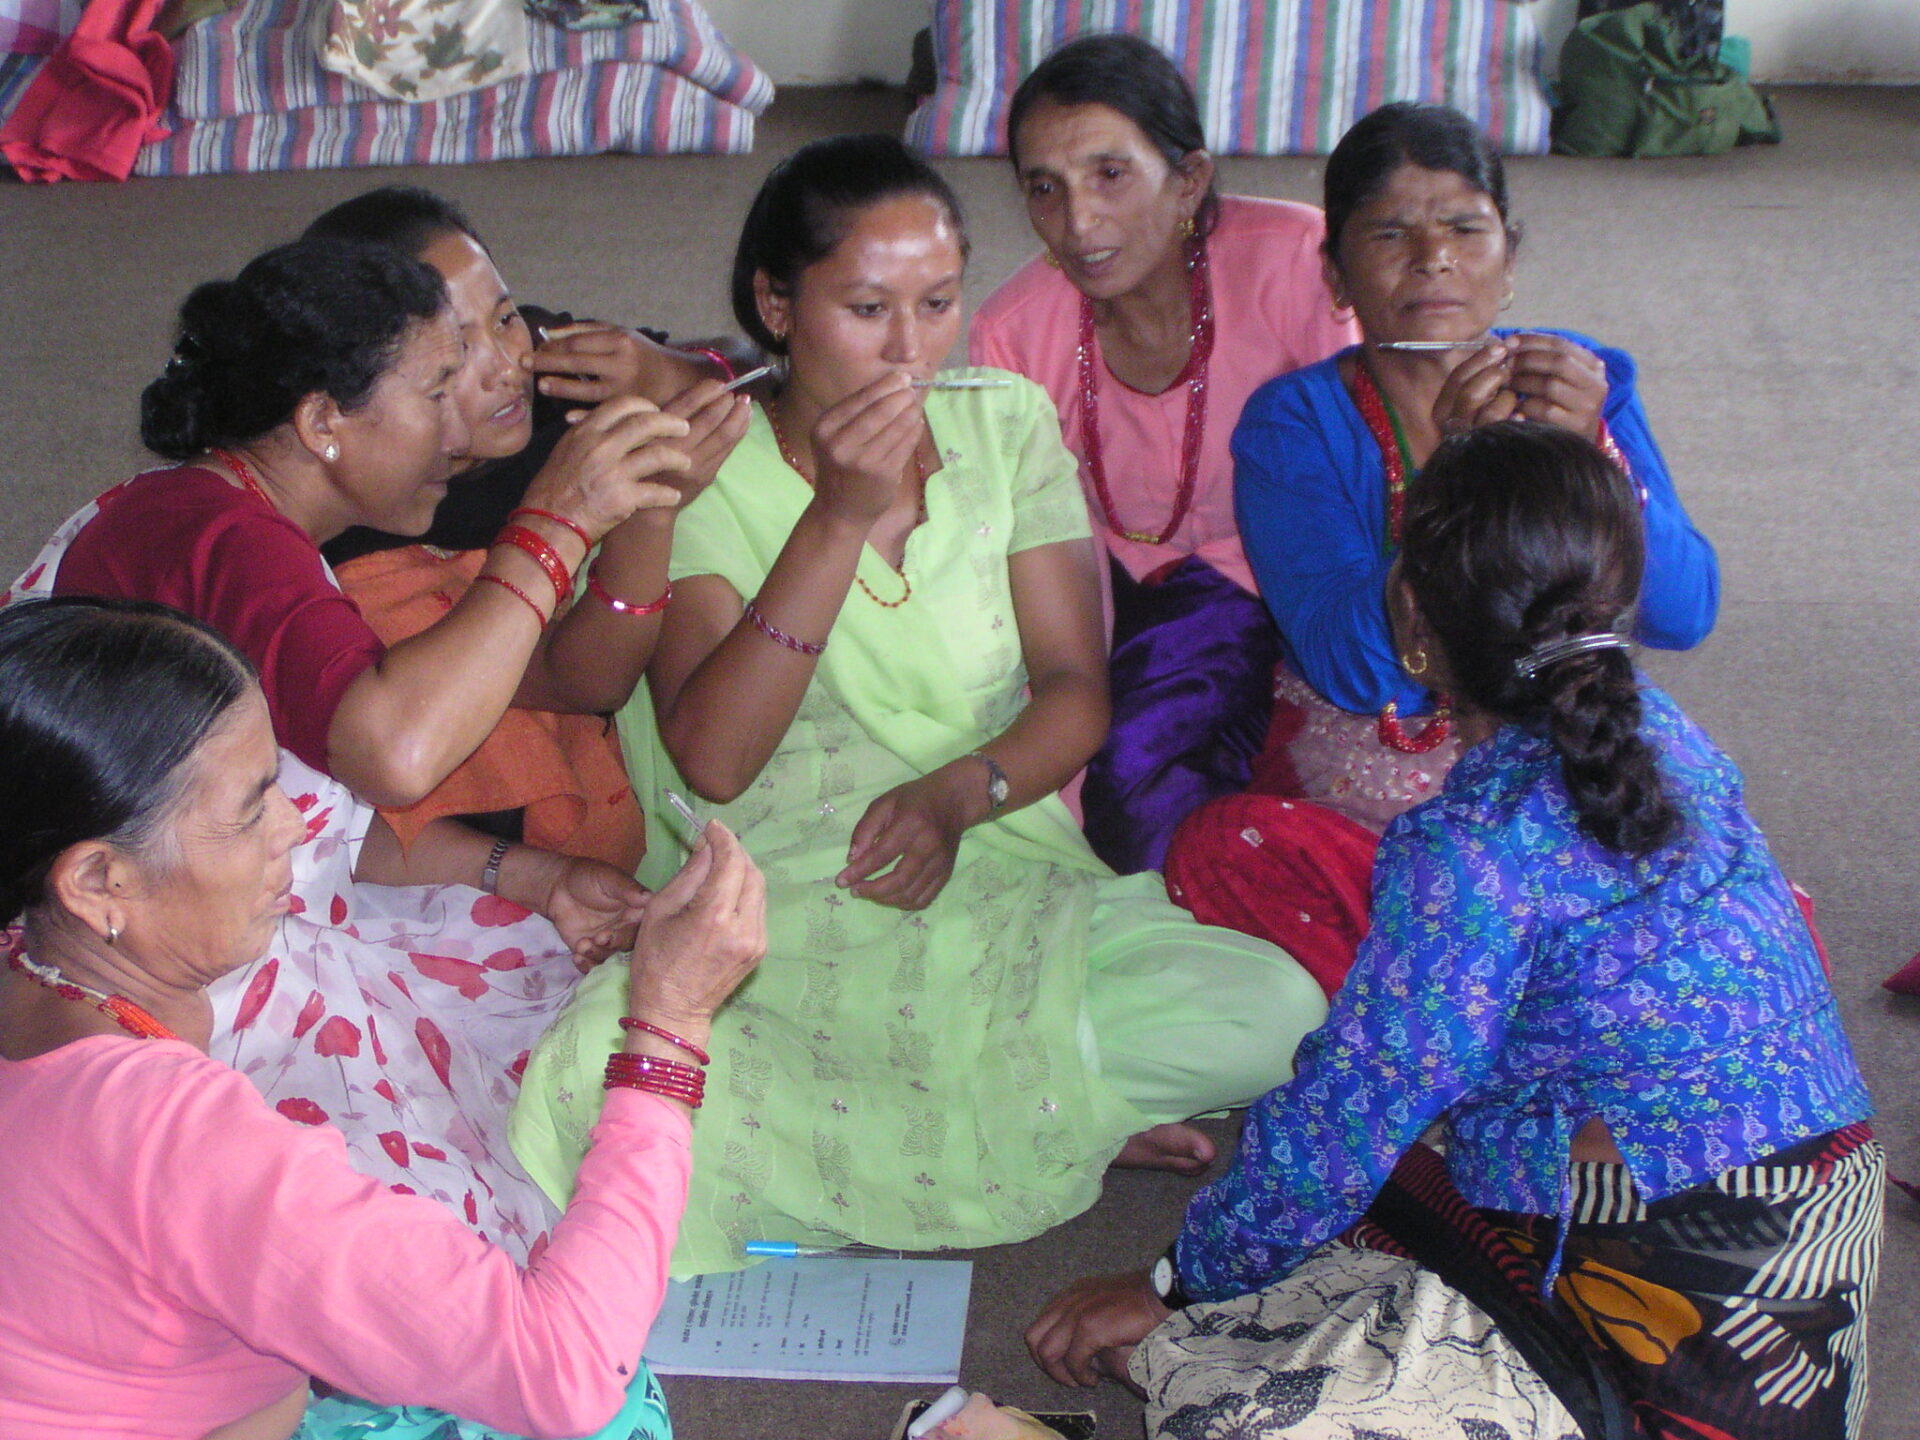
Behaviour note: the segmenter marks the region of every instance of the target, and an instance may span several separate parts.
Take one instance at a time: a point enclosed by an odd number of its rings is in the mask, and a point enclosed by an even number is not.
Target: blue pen
[[[743,1252],[747,1257],[790,1259],[850,1255],[883,1255],[900,1259],[901,1251],[878,1250],[874,1247],[853,1243],[840,1247],[828,1246],[802,1245],[795,1242],[763,1239],[744,1241]]]

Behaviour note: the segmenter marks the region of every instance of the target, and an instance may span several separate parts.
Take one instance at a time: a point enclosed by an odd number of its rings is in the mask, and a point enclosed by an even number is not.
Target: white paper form
[[[671,1282],[645,1351],[648,1364],[660,1374],[734,1376],[774,1379],[886,1381],[922,1384],[953,1383],[958,1376],[970,1296],[972,1262],[822,1257],[769,1261],[752,1269]]]

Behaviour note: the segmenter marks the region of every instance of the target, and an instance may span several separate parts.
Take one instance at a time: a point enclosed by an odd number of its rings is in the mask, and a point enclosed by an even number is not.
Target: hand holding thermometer
[[[774,367],[770,365],[764,365],[747,372],[730,381],[723,387],[723,391],[728,392],[736,391],[756,380],[771,373]]]
[[[701,819],[685,799],[671,789],[664,791],[665,797],[674,810],[679,814],[689,828],[688,843],[690,847],[698,843],[704,831],[706,822]]]
[[[933,1402],[924,1412],[907,1427],[906,1434],[907,1440],[917,1440],[960,1412],[966,1405],[971,1396],[963,1386],[954,1385]]]

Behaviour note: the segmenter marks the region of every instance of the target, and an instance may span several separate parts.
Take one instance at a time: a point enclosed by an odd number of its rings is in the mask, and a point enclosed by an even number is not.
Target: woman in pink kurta
[[[276,782],[280,757],[264,696],[247,660],[209,628],[157,605],[72,596],[0,609],[0,811],[13,818],[0,843],[0,1069],[0,1205],[10,1237],[0,1275],[0,1434],[12,1440],[124,1436],[233,1440],[329,1440],[351,1433],[494,1434],[667,1440],[664,1408],[639,1356],[662,1296],[690,1173],[690,1116],[701,1100],[711,1015],[764,951],[764,889],[738,841],[715,825],[680,874],[651,899],[634,947],[621,1052],[607,1061],[608,1096],[571,1203],[546,1246],[523,1267],[428,1197],[401,1194],[352,1168],[341,1132],[276,1114],[252,1083],[205,1053],[216,1022],[206,985],[259,957],[294,899],[292,857],[307,823]],[[310,1375],[366,1402],[330,1397],[323,1407],[349,1423],[306,1415]]]
[[[1321,270],[1322,214],[1297,203],[1216,194],[1193,95],[1173,63],[1144,41],[1116,34],[1075,40],[1040,65],[1018,90],[1010,114],[1013,159],[1034,228],[1048,247],[988,299],[971,324],[971,360],[1028,374],[1054,398],[1068,446],[1078,458],[1095,528],[1113,556],[1113,732],[1088,769],[1084,798],[1087,834],[1103,858],[1124,872],[1159,868],[1173,827],[1200,802],[1244,788],[1267,726],[1279,640],[1257,594],[1234,521],[1230,436],[1246,398],[1265,380],[1325,357],[1353,340],[1352,322],[1335,314]]]

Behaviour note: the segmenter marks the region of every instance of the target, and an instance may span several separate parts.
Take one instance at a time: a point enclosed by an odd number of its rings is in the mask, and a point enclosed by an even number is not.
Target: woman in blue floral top
[[[1447,441],[1409,489],[1402,555],[1389,587],[1395,640],[1406,671],[1454,699],[1464,752],[1441,792],[1388,826],[1373,877],[1373,926],[1324,1026],[1300,1045],[1294,1078],[1250,1109],[1233,1169],[1194,1199],[1180,1237],[1154,1272],[1082,1281],[1051,1304],[1027,1334],[1037,1360],[1058,1380],[1086,1385],[1126,1364],[1149,1397],[1150,1430],[1164,1436],[1345,1434],[1343,1423],[1383,1437],[1685,1435],[1777,1440],[1857,1435],[1865,1403],[1865,1317],[1878,1257],[1882,1158],[1865,1122],[1871,1110],[1807,926],[1743,800],[1739,771],[1667,697],[1637,676],[1626,649],[1645,553],[1634,487],[1588,440],[1513,421]],[[1439,1152],[1417,1142],[1439,1121]]]

